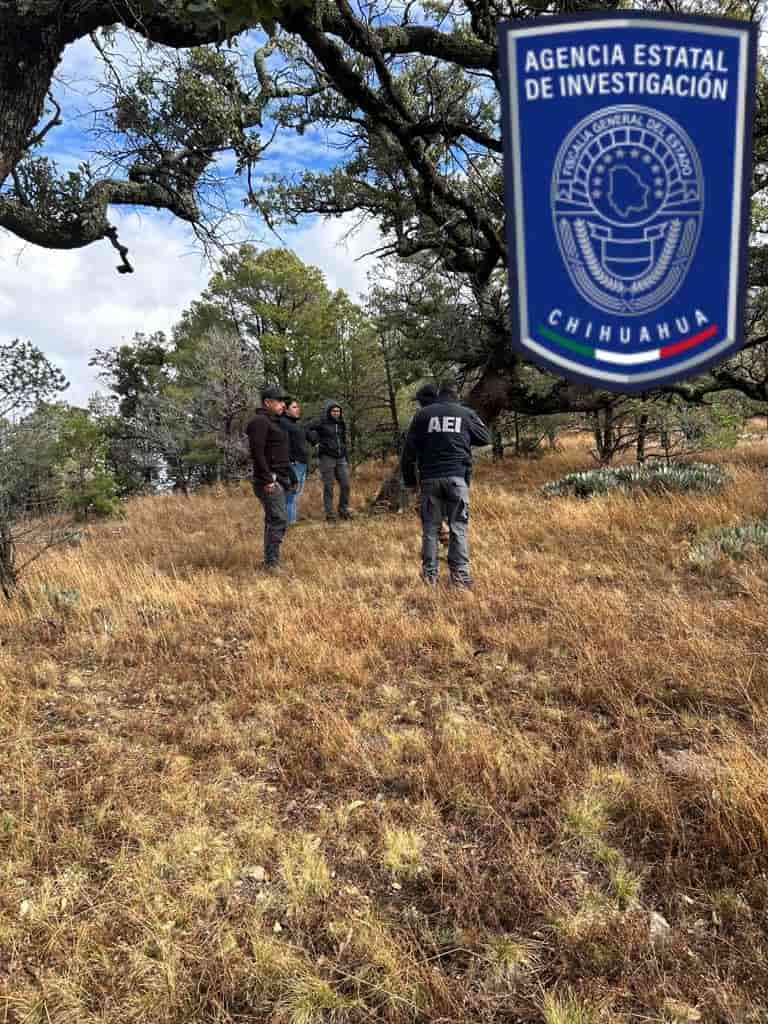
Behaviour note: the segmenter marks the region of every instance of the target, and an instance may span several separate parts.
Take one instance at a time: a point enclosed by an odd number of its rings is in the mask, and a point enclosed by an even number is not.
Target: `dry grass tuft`
[[[315,478],[303,499],[309,519],[291,530],[285,544],[285,574],[279,581],[260,572],[261,514],[247,487],[138,500],[121,523],[94,526],[82,546],[55,552],[36,565],[21,600],[0,609],[0,1021],[22,1024],[299,1024],[389,1022],[596,1024],[683,1020],[738,1024],[768,1020],[768,785],[765,623],[768,571],[763,558],[691,560],[691,551],[708,530],[764,514],[765,446],[740,447],[727,461],[734,483],[719,495],[608,495],[588,501],[540,498],[535,488],[590,463],[578,440],[540,461],[480,465],[474,486],[471,537],[477,586],[473,593],[421,589],[418,580],[419,525],[414,514],[325,525]],[[383,470],[371,464],[357,473],[359,503],[375,492]]]

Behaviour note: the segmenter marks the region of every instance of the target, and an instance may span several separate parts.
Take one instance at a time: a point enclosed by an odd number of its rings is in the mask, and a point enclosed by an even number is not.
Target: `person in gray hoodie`
[[[350,493],[350,481],[347,455],[346,428],[341,405],[337,400],[330,400],[325,403],[323,415],[309,424],[307,428],[307,437],[310,442],[318,447],[320,473],[323,483],[323,499],[325,515],[328,521],[336,521],[336,515],[334,511],[334,481],[339,483],[339,493],[338,516],[342,519],[351,519],[352,515],[349,507]]]

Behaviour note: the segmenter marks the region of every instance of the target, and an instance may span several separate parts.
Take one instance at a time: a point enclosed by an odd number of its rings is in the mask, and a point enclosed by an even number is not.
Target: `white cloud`
[[[356,217],[350,213],[331,219],[316,219],[303,228],[283,236],[288,247],[292,248],[303,262],[319,267],[324,273],[330,290],[344,289],[355,302],[368,290],[366,275],[375,262],[375,257],[363,255],[379,247],[382,243],[378,227],[370,221],[364,223],[359,229],[355,230]]]
[[[113,211],[112,217],[136,271],[122,276],[115,271],[119,256],[105,241],[74,251],[51,251],[22,243],[8,234],[0,235],[0,341],[18,337],[30,339],[64,372],[72,385],[62,397],[73,403],[83,403],[99,387],[93,369],[87,365],[96,348],[105,349],[132,339],[135,332],[169,331],[184,309],[202,292],[213,270],[194,249],[192,236],[187,226],[168,216]],[[322,269],[330,289],[342,288],[355,300],[367,290],[366,273],[373,259],[356,259],[381,243],[377,229],[370,222],[345,241],[344,237],[355,222],[352,215],[330,220],[308,220],[306,226],[281,233],[285,243],[304,261]],[[280,241],[270,234],[263,242],[271,247],[280,246]]]
[[[88,360],[96,348],[104,349],[131,339],[135,331],[168,330],[182,309],[199,294],[210,274],[198,255],[190,255],[189,235],[183,225],[153,217],[117,214],[112,217],[119,228],[122,241],[128,245],[136,273],[122,276],[116,273],[117,254],[106,242],[67,252],[46,250],[35,246],[22,247],[17,239],[6,234],[0,238],[0,308],[2,312],[2,338],[21,337],[31,339],[63,371],[72,384],[63,397],[72,402],[83,402],[98,386]]]

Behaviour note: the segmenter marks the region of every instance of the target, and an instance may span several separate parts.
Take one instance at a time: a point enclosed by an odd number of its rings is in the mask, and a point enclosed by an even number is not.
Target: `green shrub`
[[[123,515],[122,505],[117,495],[117,483],[112,473],[101,467],[97,468],[86,473],[82,474],[80,478],[71,478],[62,489],[60,496],[63,509],[73,512],[78,523],[91,517],[104,518]]]
[[[589,497],[615,490],[669,491],[710,492],[721,490],[729,481],[728,475],[719,465],[700,463],[656,463],[650,464],[598,468],[587,471],[573,473],[541,487],[541,493],[548,497]]]
[[[768,518],[757,520],[747,520],[742,523],[723,527],[708,532],[692,550],[690,557],[695,563],[704,564],[711,562],[724,555],[739,560],[746,558],[756,553],[763,556],[768,556]]]

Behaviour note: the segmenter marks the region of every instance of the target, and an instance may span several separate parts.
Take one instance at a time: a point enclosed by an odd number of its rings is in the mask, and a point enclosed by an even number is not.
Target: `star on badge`
[[[631,150],[631,154],[630,154],[633,159],[638,159],[640,155],[639,149],[635,148]]]

